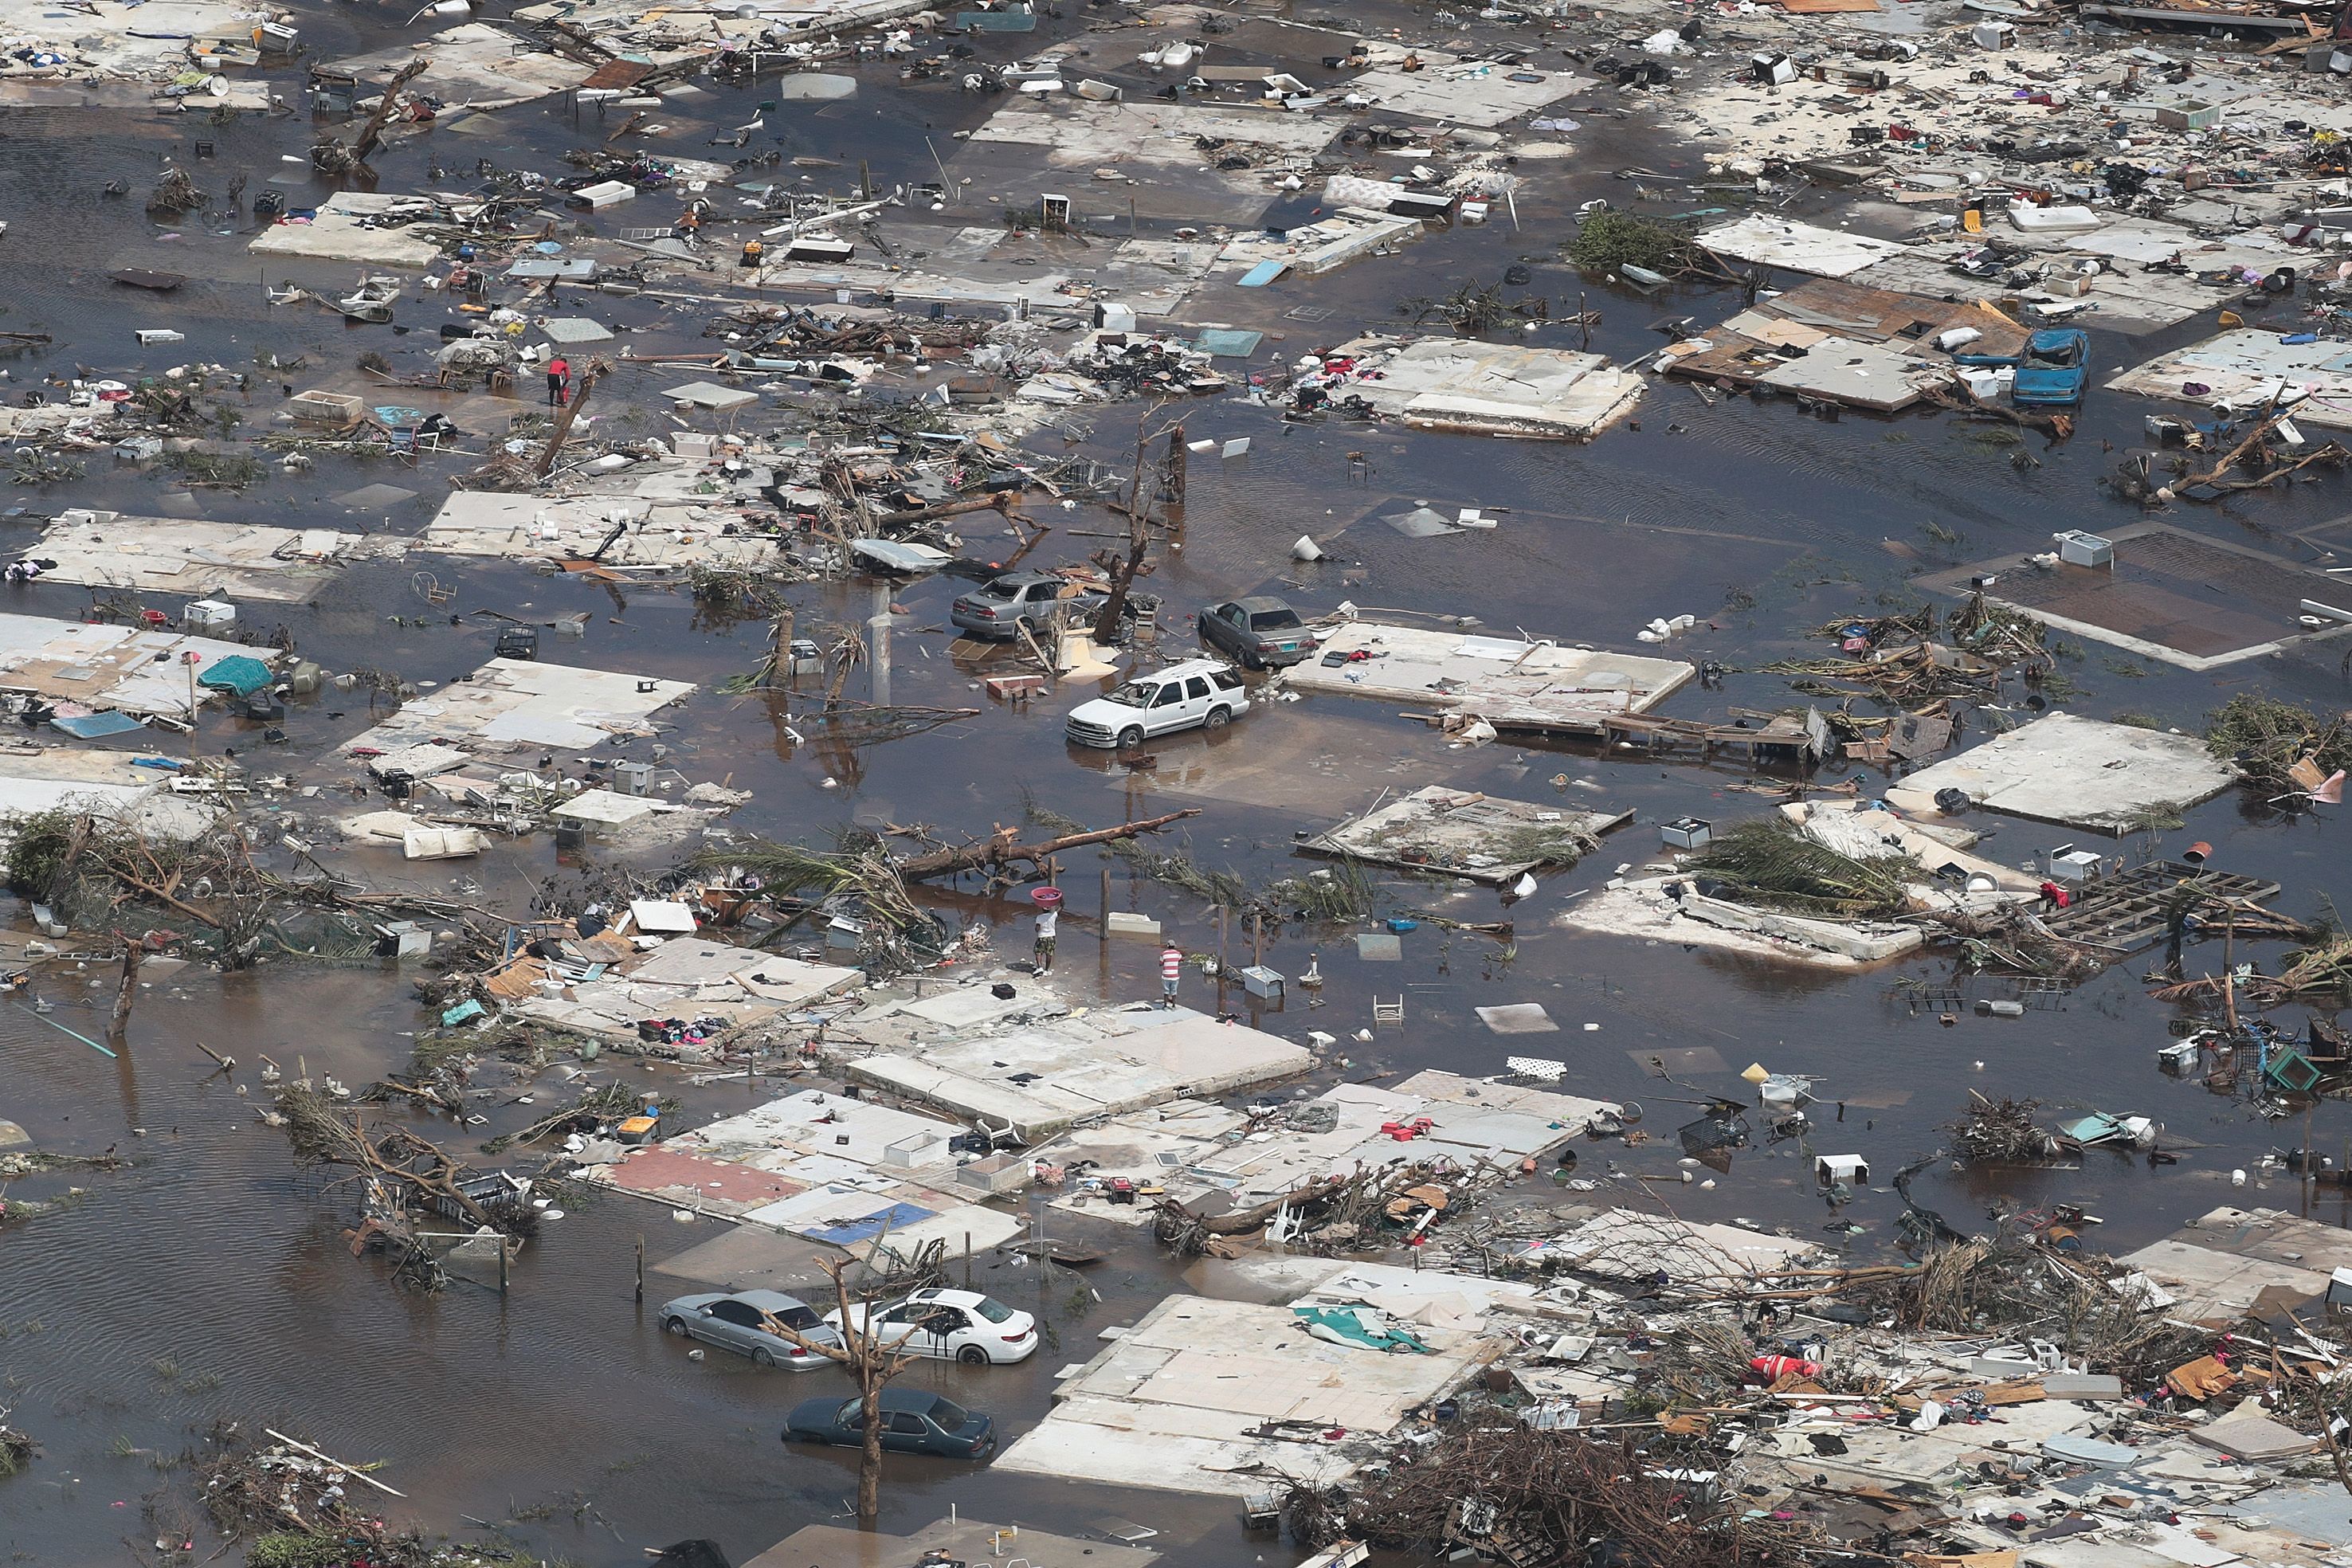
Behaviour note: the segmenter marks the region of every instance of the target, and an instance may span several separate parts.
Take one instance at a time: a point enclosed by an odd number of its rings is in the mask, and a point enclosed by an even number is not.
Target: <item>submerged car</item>
[[[1083,616],[1099,610],[1106,592],[1049,573],[1018,572],[1003,574],[953,600],[950,618],[955,628],[982,638],[1014,638],[1017,622],[1027,621],[1033,632],[1048,624],[1058,614]]]
[[[892,1386],[880,1391],[881,1444],[886,1450],[965,1458],[982,1458],[995,1447],[995,1430],[992,1417],[968,1411],[945,1396],[928,1392]],[[865,1439],[862,1400],[831,1396],[803,1401],[790,1410],[782,1440],[861,1447]]]
[[[852,1321],[863,1328],[870,1321],[875,1338],[898,1350],[972,1365],[1018,1363],[1034,1354],[1040,1342],[1033,1316],[981,1293],[956,1289],[922,1289],[895,1303],[851,1307]],[[838,1310],[826,1315],[827,1324],[838,1327],[841,1316]]]
[[[1198,637],[1204,651],[1226,655],[1245,668],[1260,669],[1292,666],[1305,659],[1312,650],[1315,640],[1300,616],[1283,599],[1254,595],[1203,608],[1198,615]]]
[[[1981,367],[2013,367],[2015,374],[2011,395],[2014,404],[2032,406],[2071,406],[2081,403],[2086,391],[2091,349],[2087,333],[2078,328],[2040,330],[2031,333],[2020,355],[1955,354],[1954,363]]]
[[[1249,698],[1239,675],[1218,660],[1191,660],[1129,680],[1108,695],[1082,703],[1071,712],[1065,725],[1069,741],[1092,747],[1130,750],[1149,738],[1197,726],[1216,730],[1249,710]]]
[[[756,1364],[801,1371],[822,1365],[830,1358],[776,1331],[781,1328],[796,1331],[814,1344],[841,1345],[840,1332],[798,1298],[772,1290],[753,1289],[732,1293],[698,1293],[674,1299],[662,1306],[657,1318],[665,1331],[672,1335],[693,1338],[749,1356]]]

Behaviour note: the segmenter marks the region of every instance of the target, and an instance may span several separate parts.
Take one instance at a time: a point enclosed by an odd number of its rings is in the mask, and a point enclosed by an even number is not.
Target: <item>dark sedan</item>
[[[1198,637],[1204,649],[1223,654],[1246,668],[1262,669],[1298,664],[1311,653],[1315,640],[1298,615],[1281,599],[1256,595],[1202,608],[1198,616]]]
[[[961,1458],[982,1458],[993,1451],[996,1438],[992,1417],[969,1411],[942,1395],[918,1390],[889,1387],[880,1392],[881,1443],[885,1450]],[[856,1447],[864,1445],[863,1402],[858,1398],[825,1397],[801,1402],[790,1411],[782,1436],[785,1442],[802,1441]]]

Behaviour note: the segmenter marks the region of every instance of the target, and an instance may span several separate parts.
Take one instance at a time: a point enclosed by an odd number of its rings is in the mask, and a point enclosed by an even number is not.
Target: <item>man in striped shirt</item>
[[[1163,948],[1160,957],[1160,965],[1163,988],[1163,1007],[1172,1007],[1176,1005],[1181,970],[1183,960],[1183,952],[1171,941]]]

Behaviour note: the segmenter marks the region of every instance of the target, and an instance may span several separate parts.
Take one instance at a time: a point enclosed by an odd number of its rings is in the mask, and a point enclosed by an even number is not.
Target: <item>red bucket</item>
[[[1030,896],[1034,904],[1040,910],[1054,910],[1058,908],[1062,901],[1062,891],[1058,888],[1046,886],[1031,889]]]

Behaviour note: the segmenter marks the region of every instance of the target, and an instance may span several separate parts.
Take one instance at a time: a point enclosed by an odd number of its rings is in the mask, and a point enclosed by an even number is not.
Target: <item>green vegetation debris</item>
[[[1890,919],[1908,911],[1907,883],[1925,875],[1915,860],[1906,856],[1858,859],[1819,843],[1785,820],[1775,818],[1740,823],[1718,834],[1686,864],[1692,873],[1721,882],[1737,900],[1800,913],[1849,919]]]
[[[1581,270],[1607,271],[1630,264],[1669,275],[1683,268],[1692,259],[1693,247],[1685,235],[1659,222],[1628,214],[1604,211],[1585,216],[1566,248],[1569,259]]]
[[[2206,746],[2215,760],[2236,765],[2252,781],[2273,788],[2294,783],[2289,771],[2298,761],[2311,757],[2323,775],[2352,765],[2352,728],[2341,714],[2326,719],[2306,708],[2255,693],[2240,693],[2207,717]]]

